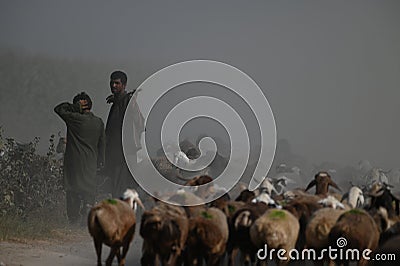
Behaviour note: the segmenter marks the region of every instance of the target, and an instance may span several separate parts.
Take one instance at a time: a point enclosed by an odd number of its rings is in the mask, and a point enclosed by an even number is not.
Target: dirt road
[[[46,266],[50,265],[69,266],[73,265],[82,266],[95,266],[97,259],[93,243],[86,228],[82,229],[68,230],[65,232],[60,233],[60,237],[50,240],[15,240],[4,242],[0,242],[0,266]],[[140,265],[140,261],[142,241],[141,237],[135,234],[135,238],[128,253],[126,265]],[[109,248],[103,245],[103,250],[102,254],[103,264],[109,253]],[[113,265],[117,265],[116,258]]]

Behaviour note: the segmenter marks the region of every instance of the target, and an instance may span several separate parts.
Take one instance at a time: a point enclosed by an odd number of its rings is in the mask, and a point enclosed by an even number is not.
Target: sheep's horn
[[[341,190],[337,184],[332,180],[330,178],[329,185],[331,186],[337,189],[337,190],[341,191]]]
[[[310,189],[311,188],[316,185],[316,180],[312,180],[308,185],[306,189],[304,190],[306,191]]]

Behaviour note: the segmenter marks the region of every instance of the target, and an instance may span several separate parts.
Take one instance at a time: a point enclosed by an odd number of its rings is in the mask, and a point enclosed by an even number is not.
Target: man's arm
[[[54,111],[66,122],[69,120],[73,119],[76,115],[77,114],[82,112],[81,107],[79,103],[73,104],[66,102],[62,103],[61,103],[54,108]]]

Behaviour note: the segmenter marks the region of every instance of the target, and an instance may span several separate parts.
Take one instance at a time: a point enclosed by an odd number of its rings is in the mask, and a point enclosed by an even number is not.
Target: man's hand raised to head
[[[90,111],[89,104],[88,106],[88,101],[86,100],[79,100],[79,102],[82,112],[85,112]]]

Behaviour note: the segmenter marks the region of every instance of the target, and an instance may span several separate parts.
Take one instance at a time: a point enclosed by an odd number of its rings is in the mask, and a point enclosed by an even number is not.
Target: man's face
[[[125,91],[125,89],[126,85],[121,82],[121,79],[112,79],[114,80],[110,80],[110,85],[111,91],[114,95],[119,94],[120,94]]]

